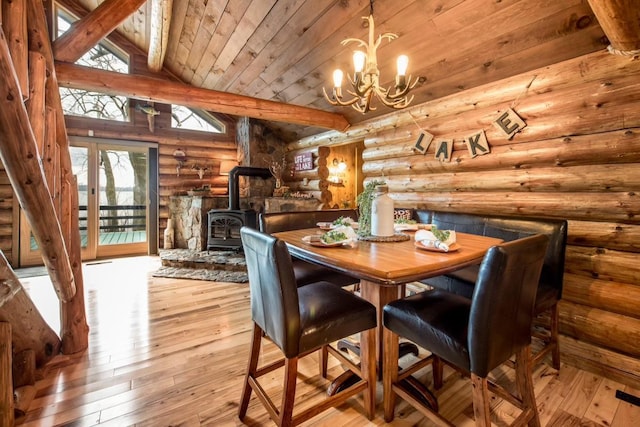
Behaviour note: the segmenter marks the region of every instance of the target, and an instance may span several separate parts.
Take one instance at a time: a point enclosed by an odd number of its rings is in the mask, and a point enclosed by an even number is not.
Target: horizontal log
[[[640,382],[640,359],[632,357],[585,342],[574,339],[561,334],[560,339],[561,358],[563,362],[594,373],[621,383],[634,387]]]
[[[396,207],[437,209],[445,211],[490,214],[537,216],[551,216],[564,219],[569,218],[577,220],[602,221],[613,221],[633,223],[637,221],[637,213],[640,209],[640,195],[632,192],[624,193],[562,193],[539,193],[471,192],[459,193],[441,192],[408,193],[389,193],[395,202]],[[372,178],[366,178],[365,183],[369,182]],[[572,203],[566,203],[569,196]]]
[[[602,192],[611,191],[620,192],[632,188],[640,188],[640,163],[625,168],[625,173],[620,173],[619,167],[612,165],[597,165],[547,168],[542,167],[522,170],[510,170],[484,171],[480,176],[476,171],[454,173],[395,175],[384,178],[391,192],[445,191],[450,192],[490,191],[525,192]]]
[[[579,221],[570,220],[568,223],[568,232],[567,243],[574,246],[599,247],[621,251],[631,252],[640,253],[640,225],[634,224],[629,224],[605,222]]]
[[[378,173],[382,171],[389,173],[402,173],[408,169],[415,171],[446,171],[481,170],[512,167],[521,168],[528,168],[540,165],[574,166],[598,163],[636,163],[640,161],[640,130],[636,128],[629,128],[624,130],[550,139],[545,141],[525,142],[514,141],[511,145],[491,147],[491,154],[474,158],[469,157],[467,149],[461,145],[452,154],[452,162],[442,162],[434,158],[434,154],[418,155],[411,150],[405,150],[406,145],[377,147],[363,150],[363,170],[369,173]]]
[[[640,340],[640,319],[625,316],[562,300],[559,304],[559,310],[560,332],[573,338],[633,357],[640,357],[640,348],[637,344]]]
[[[56,70],[59,84],[64,87],[91,90],[109,94],[162,103],[183,105],[189,107],[254,118],[334,129],[343,131],[350,125],[342,115],[309,108],[211,90],[199,88],[180,83],[138,75],[125,74],[89,68],[63,62],[56,62]]]
[[[118,123],[119,127],[111,122],[103,120],[66,116],[65,121],[70,136],[86,137],[88,128],[94,131],[94,137],[107,139],[116,138],[121,138],[154,143],[161,142],[160,146],[172,151],[178,148],[185,148],[185,145],[218,148],[226,148],[235,147],[235,131],[229,130],[227,134],[219,134],[181,129],[155,129],[154,133],[149,132],[148,124],[137,126],[132,123]]]
[[[633,283],[640,284],[640,271],[637,267],[640,263],[640,253],[624,252],[593,247],[567,246],[566,252],[565,267],[566,272],[598,279],[627,283]]]
[[[640,312],[638,309],[638,301],[640,301],[640,284],[635,284],[623,283],[606,280],[596,279],[569,273],[565,273],[562,298],[567,301],[598,309],[636,318],[640,318]]]

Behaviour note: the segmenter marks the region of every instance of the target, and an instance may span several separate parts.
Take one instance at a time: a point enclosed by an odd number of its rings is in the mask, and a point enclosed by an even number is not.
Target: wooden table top
[[[397,285],[443,274],[468,265],[480,263],[489,247],[502,243],[501,239],[456,232],[456,243],[460,246],[458,250],[443,253],[416,248],[412,233],[406,233],[411,236],[411,240],[400,242],[380,242],[358,241],[355,246],[325,247],[313,246],[302,241],[303,236],[323,233],[317,228],[272,233],[274,236],[286,242],[292,256],[346,273],[358,278],[388,285]]]

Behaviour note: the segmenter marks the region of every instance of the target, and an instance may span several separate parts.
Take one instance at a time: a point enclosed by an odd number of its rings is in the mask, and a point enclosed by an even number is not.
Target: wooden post
[[[640,12],[637,5],[637,0],[588,0],[590,5],[613,48],[620,51],[625,52],[636,51],[640,49]]]
[[[29,99],[26,104],[30,122],[38,148],[39,155],[42,156],[45,136],[45,95],[46,73],[46,62],[44,57],[38,52],[29,52]]]
[[[0,322],[0,425],[10,427],[14,425],[14,405],[13,392],[12,369],[12,335],[10,322]]]
[[[27,113],[21,98],[7,43],[4,34],[0,34],[0,141],[0,155],[17,198],[29,222],[42,253],[44,263],[47,267],[56,292],[62,301],[69,301],[76,293],[74,280],[64,242],[51,197],[45,184],[36,144]]]
[[[27,25],[26,0],[2,0],[2,14],[4,17],[2,24],[8,43],[15,70],[19,81],[19,85],[23,99],[27,99],[29,95],[28,47],[27,32]]]
[[[61,328],[60,335],[63,339],[62,350],[64,354],[72,354],[85,350],[88,346],[88,339],[89,329],[86,319],[81,258],[81,247],[79,230],[77,192],[77,184],[73,175],[68,140],[55,69],[52,50],[47,31],[46,16],[42,3],[38,0],[28,0],[28,23],[30,50],[40,52],[45,58],[47,66],[51,73],[49,77],[50,83],[46,85],[46,106],[51,107],[56,113],[56,140],[59,150],[59,161],[61,190],[60,195],[60,202],[61,210],[60,223],[65,241],[78,295],[70,301],[61,305]]]

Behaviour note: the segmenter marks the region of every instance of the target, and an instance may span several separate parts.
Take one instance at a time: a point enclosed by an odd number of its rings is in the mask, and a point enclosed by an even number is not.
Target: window
[[[197,110],[178,105],[172,105],[172,117],[171,124],[172,128],[187,129],[215,133],[225,133],[225,125],[210,114],[202,110]]]
[[[127,97],[110,95],[78,89],[65,88],[61,87],[60,92],[64,113],[68,115],[80,116],[119,121],[129,121],[129,106]],[[129,73],[128,56],[107,41],[103,40],[78,60],[75,64],[93,68],[122,73]],[[72,22],[78,19],[58,7],[57,32],[58,36],[64,34],[70,27]]]

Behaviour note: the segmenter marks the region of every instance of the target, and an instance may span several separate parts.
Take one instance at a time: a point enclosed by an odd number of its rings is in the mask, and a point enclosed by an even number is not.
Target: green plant
[[[371,207],[374,196],[375,186],[387,184],[383,181],[374,180],[367,183],[362,193],[357,196],[357,201],[359,213],[358,224],[358,236],[367,236],[371,235]]]

